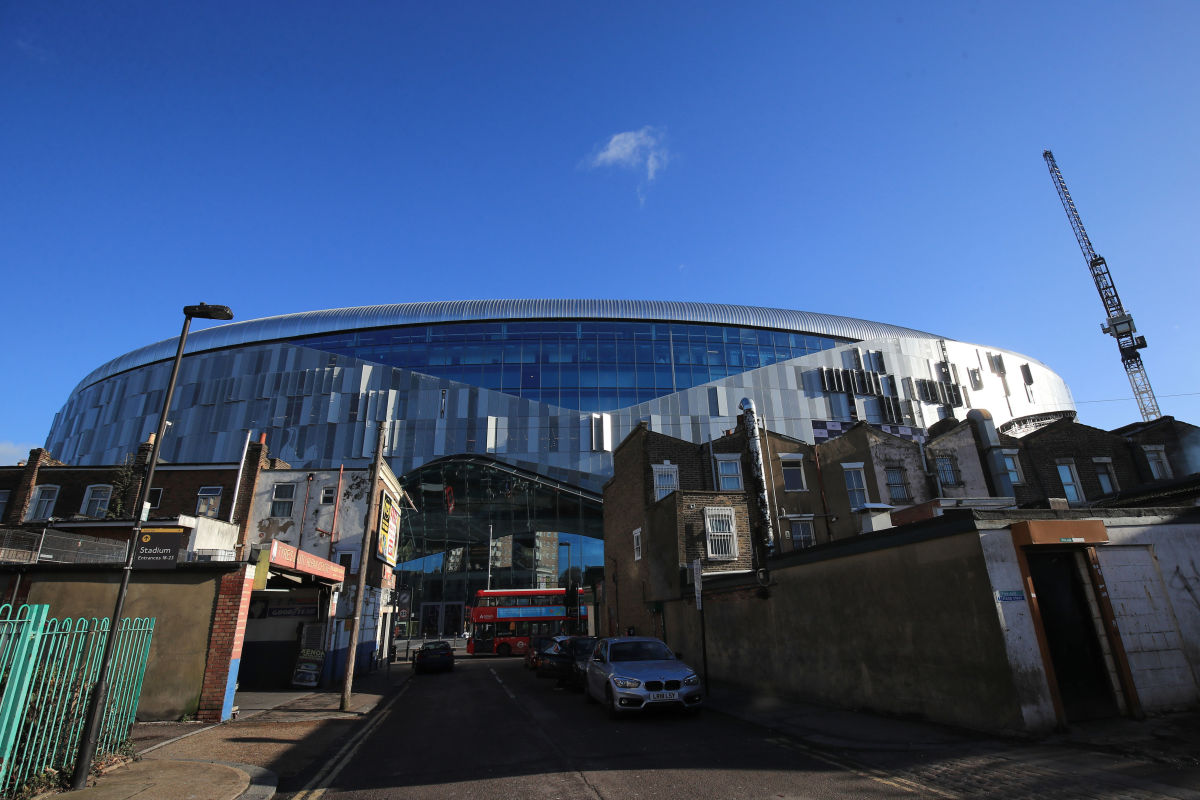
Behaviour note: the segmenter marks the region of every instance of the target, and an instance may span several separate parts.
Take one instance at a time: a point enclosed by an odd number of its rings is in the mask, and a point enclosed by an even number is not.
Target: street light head
[[[228,306],[220,305],[210,305],[202,303],[198,305],[184,306],[183,313],[190,318],[195,318],[219,320],[229,320],[233,319],[233,314],[231,310]]]

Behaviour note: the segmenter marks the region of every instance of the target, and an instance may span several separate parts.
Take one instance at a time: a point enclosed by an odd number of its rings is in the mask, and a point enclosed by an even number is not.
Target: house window
[[[1059,477],[1062,484],[1065,497],[1069,503],[1076,504],[1082,503],[1084,499],[1079,480],[1073,461],[1067,460],[1061,460],[1056,464]]]
[[[885,471],[890,502],[895,503],[905,503],[910,501],[911,499],[906,483],[904,471],[902,468],[887,468]]]
[[[1002,455],[1004,467],[1012,484],[1017,485],[1024,483],[1018,455],[1016,451],[1004,451]]]
[[[710,560],[732,560],[737,558],[737,547],[734,517],[734,509],[729,507],[704,507],[704,514],[707,551],[707,555]]]
[[[805,491],[806,487],[803,469],[803,454],[785,454],[781,455],[784,484],[785,491]]]
[[[868,501],[864,474],[861,463],[853,466],[843,464],[845,485],[850,503],[851,509],[862,508]]]
[[[1161,445],[1147,445],[1142,447],[1149,463],[1152,479],[1156,480],[1173,477],[1173,475],[1165,454],[1165,447]]]
[[[199,488],[196,512],[197,517],[203,517],[216,518],[219,511],[222,488],[219,486],[208,486]]]
[[[338,562],[345,570],[348,575],[353,571],[354,556],[354,552],[342,552],[338,554]]]
[[[678,489],[678,467],[665,460],[664,464],[652,465],[655,496],[655,501],[660,500]]]
[[[51,517],[58,494],[59,486],[39,486],[36,491],[33,503],[30,506],[30,510],[26,517],[26,521],[33,520],[47,520]]]
[[[4,517],[10,497],[10,490],[4,489],[6,490],[0,490],[0,521],[2,521]]]
[[[81,514],[91,518],[101,518],[105,517],[111,499],[112,491],[111,485],[94,485],[88,487],[81,508]]]
[[[811,520],[789,519],[788,522],[791,541],[794,550],[810,547],[814,544],[813,530]]]
[[[146,501],[151,509],[156,509],[160,506],[163,493],[163,489],[159,487],[150,489]]]
[[[740,454],[722,454],[716,456],[717,460],[718,486],[720,491],[741,491],[743,487]]]
[[[1115,471],[1110,458],[1094,458],[1093,461],[1096,468],[1097,478],[1101,488],[1101,494],[1105,495],[1110,494],[1119,490],[1119,486],[1116,479]]]
[[[336,497],[337,487],[333,486],[327,486],[322,489],[321,499],[320,502],[324,505],[329,505],[335,503]]]
[[[634,555],[634,561],[641,560],[642,556],[642,528],[638,528],[633,530],[632,534]]]
[[[939,455],[935,457],[935,466],[937,473],[938,479],[942,485],[951,486],[957,486],[961,484],[961,479],[954,456],[950,455]]]
[[[273,489],[272,502],[270,514],[271,517],[291,517],[293,509],[295,492],[296,487],[295,484],[276,484]]]

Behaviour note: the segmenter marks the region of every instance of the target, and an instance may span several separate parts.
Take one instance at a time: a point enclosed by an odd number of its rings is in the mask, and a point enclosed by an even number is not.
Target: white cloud
[[[591,160],[590,164],[593,168],[613,166],[626,168],[638,171],[645,170],[646,182],[652,182],[667,165],[670,155],[665,143],[665,132],[647,125],[640,130],[623,132],[612,135],[604,147]]]
[[[19,461],[28,459],[29,451],[42,445],[30,443],[16,443],[9,441],[0,441],[0,466],[13,466]]]

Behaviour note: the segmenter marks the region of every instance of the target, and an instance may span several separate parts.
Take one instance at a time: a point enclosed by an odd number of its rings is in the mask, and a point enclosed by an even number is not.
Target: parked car
[[[538,678],[554,678],[563,684],[569,675],[569,671],[574,659],[573,643],[577,637],[563,635],[554,637],[551,643],[542,654],[537,669]]]
[[[454,653],[450,642],[438,640],[426,643],[413,654],[412,665],[415,673],[420,673],[432,671],[454,671]]]
[[[580,637],[574,644],[574,657],[567,683],[572,689],[582,690],[585,683],[587,666],[593,654],[598,640],[593,636]]]
[[[698,711],[704,700],[701,680],[696,672],[679,659],[662,640],[649,637],[619,637],[599,640],[588,663],[584,691],[587,702],[603,702],[613,718],[651,707],[675,707]]]
[[[531,637],[530,645],[525,654],[524,659],[524,665],[526,669],[537,670],[542,651],[554,643],[554,637],[544,636],[538,637]]]

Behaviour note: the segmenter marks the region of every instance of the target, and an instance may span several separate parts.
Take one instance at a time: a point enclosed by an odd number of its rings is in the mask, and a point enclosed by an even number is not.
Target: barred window
[[[950,455],[940,455],[935,457],[935,461],[936,469],[939,481],[944,485],[955,486],[960,485],[961,480],[954,457]]]
[[[707,555],[710,560],[732,560],[737,558],[737,547],[734,509],[729,507],[704,507],[704,514],[707,551]]]
[[[889,498],[892,503],[904,503],[909,502],[911,498],[906,483],[904,472],[903,468],[887,468],[885,471],[889,494]]]
[[[655,501],[660,500],[678,489],[678,466],[666,461],[665,463],[652,465],[654,483]]]

